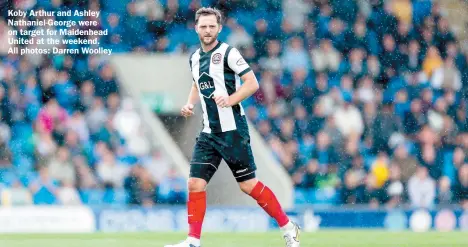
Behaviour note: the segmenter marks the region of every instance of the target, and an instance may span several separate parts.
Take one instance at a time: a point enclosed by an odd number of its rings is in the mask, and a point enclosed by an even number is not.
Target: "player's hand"
[[[218,96],[213,96],[213,98],[218,106],[222,107],[223,108],[229,107],[231,106],[230,102],[229,95],[216,95]]]
[[[192,104],[187,104],[183,106],[181,110],[181,115],[185,117],[188,117],[193,115],[194,113],[193,108],[194,110],[194,105]]]

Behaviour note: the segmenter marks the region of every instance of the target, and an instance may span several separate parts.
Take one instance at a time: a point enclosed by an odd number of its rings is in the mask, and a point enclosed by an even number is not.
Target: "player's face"
[[[200,16],[196,28],[200,41],[206,46],[213,44],[217,39],[218,35],[221,30],[222,27],[218,24],[217,19],[215,15],[208,15],[206,16]]]

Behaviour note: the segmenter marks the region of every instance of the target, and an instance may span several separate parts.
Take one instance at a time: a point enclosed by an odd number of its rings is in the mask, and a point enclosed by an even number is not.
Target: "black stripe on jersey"
[[[206,105],[206,109],[208,117],[209,122],[209,126],[212,132],[215,133],[222,132],[217,105],[213,98],[209,98],[203,97],[203,99]],[[199,75],[201,75],[205,73],[209,75],[211,60],[211,56],[212,52],[205,53],[199,52],[201,53],[199,61]],[[214,48],[212,51],[217,49],[218,48]],[[214,85],[214,80],[213,83]]]
[[[192,58],[196,51],[192,53],[191,54],[189,57],[189,63],[190,69],[192,72]]]
[[[232,47],[229,46],[226,51],[225,53],[224,60],[224,78],[227,90],[229,95],[233,94],[236,90],[235,85],[235,74],[233,70],[229,67],[228,62],[228,57]]]
[[[231,95],[235,93],[236,91],[236,87],[235,72],[229,67],[228,60],[229,54],[232,48],[230,45],[225,52],[224,61],[224,76],[225,84],[228,94]],[[245,129],[247,125],[246,122],[245,116],[241,116],[241,109],[239,104],[232,106],[232,107],[237,129],[241,130]]]
[[[228,60],[229,54],[232,48],[230,45],[225,52],[224,61],[224,76],[225,84],[228,94],[231,95],[235,93],[236,92],[236,88],[235,73],[229,66],[228,64]],[[235,111],[240,110],[238,105],[234,106],[232,106]]]

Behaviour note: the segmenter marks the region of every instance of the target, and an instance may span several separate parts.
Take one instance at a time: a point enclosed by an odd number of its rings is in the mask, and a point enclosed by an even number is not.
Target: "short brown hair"
[[[202,16],[215,15],[218,24],[221,24],[222,22],[222,15],[220,11],[218,9],[209,7],[210,8],[204,7],[203,7],[198,10],[197,11],[195,17],[195,24],[198,24],[198,21],[201,15]]]

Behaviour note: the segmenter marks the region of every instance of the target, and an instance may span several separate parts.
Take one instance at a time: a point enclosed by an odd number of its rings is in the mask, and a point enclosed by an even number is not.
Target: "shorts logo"
[[[236,63],[236,65],[240,66],[246,64],[246,61],[242,58],[240,58]]]
[[[212,59],[212,63],[215,64],[219,64],[221,61],[221,57],[223,56],[219,53],[217,53],[213,55]]]
[[[245,169],[237,171],[236,172],[236,173],[240,173],[244,172],[248,170],[246,167]]]

